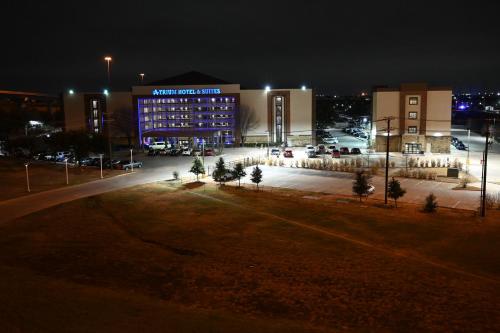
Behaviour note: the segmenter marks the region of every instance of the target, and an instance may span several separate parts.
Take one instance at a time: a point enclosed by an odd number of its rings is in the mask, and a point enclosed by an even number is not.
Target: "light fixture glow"
[[[268,92],[272,89],[271,88],[268,84],[265,88],[265,91]]]
[[[72,89],[71,89],[68,91],[70,95],[73,95],[74,94],[74,90]]]
[[[301,90],[305,91],[307,89],[305,85],[302,85]]]
[[[442,133],[438,132],[437,132],[432,135],[436,137],[441,137],[442,135]]]
[[[104,89],[103,94],[104,92],[104,95],[108,96],[109,94],[109,93],[108,89]]]
[[[108,62],[112,61],[112,57],[108,56],[107,56],[103,59]]]

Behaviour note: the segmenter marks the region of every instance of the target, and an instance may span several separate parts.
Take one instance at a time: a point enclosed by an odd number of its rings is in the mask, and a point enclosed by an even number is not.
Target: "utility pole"
[[[488,121],[485,138],[485,146],[483,164],[482,181],[481,192],[482,190],[481,197],[481,216],[485,218],[486,208],[486,196],[487,190],[486,192],[487,166],[488,152],[489,146],[490,124],[490,120],[488,120]]]
[[[386,206],[388,203],[388,184],[389,164],[389,152],[390,138],[391,124],[391,120],[395,118],[391,116],[382,119],[387,121],[387,127],[386,148],[386,157],[385,168],[386,166],[385,173],[385,189],[384,200]]]

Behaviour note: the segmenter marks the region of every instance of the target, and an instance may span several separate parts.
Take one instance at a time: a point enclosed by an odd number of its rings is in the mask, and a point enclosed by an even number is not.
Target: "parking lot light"
[[[66,185],[70,184],[69,183],[68,170],[68,158],[65,159],[65,164],[66,180]]]
[[[99,154],[100,160],[100,178],[103,179],[103,154]]]
[[[132,169],[134,169],[133,158],[133,150],[131,147],[130,152],[130,158],[131,168],[131,172],[135,171]]]
[[[74,93],[74,90],[73,89],[69,89],[68,93],[71,95],[75,94]]]
[[[29,174],[28,167],[29,163],[25,163],[24,166],[25,164],[26,175],[27,187],[27,191],[30,192],[31,192],[30,187]]]

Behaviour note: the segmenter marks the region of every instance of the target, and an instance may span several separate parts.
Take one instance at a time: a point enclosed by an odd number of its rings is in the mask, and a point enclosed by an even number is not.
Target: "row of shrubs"
[[[368,165],[367,161],[363,160],[362,158],[334,160],[328,159],[317,159],[313,160],[309,159],[304,159],[291,161],[287,165],[286,160],[269,158],[265,162],[266,165],[271,166],[284,166],[286,165],[293,168],[299,168],[321,170],[331,171],[354,172],[358,169],[362,168],[366,168],[370,170],[372,174],[376,174],[381,167],[385,167],[385,159],[381,158],[377,161],[373,161]],[[390,162],[391,167],[395,167],[395,161]]]
[[[455,158],[452,162],[448,159],[423,159],[411,157],[407,160],[408,167],[413,168],[438,168],[442,167],[449,168],[457,168],[462,171],[463,167],[463,163]]]
[[[396,175],[400,177],[410,178],[423,179],[432,180],[436,180],[437,178],[437,173],[433,171],[415,170],[411,170],[401,169],[397,171]]]

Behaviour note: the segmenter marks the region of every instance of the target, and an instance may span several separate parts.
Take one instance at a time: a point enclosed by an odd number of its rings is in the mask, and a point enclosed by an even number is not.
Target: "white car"
[[[156,141],[158,142],[153,142],[149,147],[150,149],[155,150],[161,150],[167,148],[167,146],[165,142],[163,141]]]
[[[279,157],[281,153],[280,149],[276,148],[272,148],[270,154],[270,155]]]
[[[338,144],[339,142],[337,137],[333,137],[329,138],[325,138],[322,140],[326,143],[331,144]]]
[[[191,156],[192,154],[192,149],[188,148],[184,148],[186,149],[183,149],[182,154],[184,156]]]
[[[306,149],[305,147],[306,153],[309,151],[314,151],[315,153],[315,149],[316,150],[314,146],[310,145],[306,145]]]

